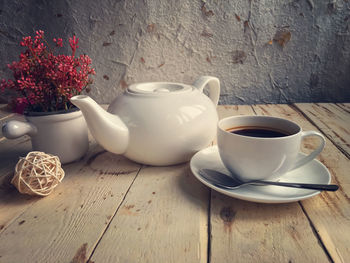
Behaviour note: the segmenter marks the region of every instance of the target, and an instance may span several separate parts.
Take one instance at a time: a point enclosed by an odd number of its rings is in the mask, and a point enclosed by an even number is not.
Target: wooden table
[[[338,192],[325,192],[304,201],[284,204],[264,204],[248,202],[228,197],[208,188],[199,182],[190,171],[189,163],[167,167],[144,166],[105,151],[92,140],[89,153],[82,161],[63,166],[66,175],[63,181],[50,196],[43,198],[22,195],[9,183],[19,156],[24,156],[30,149],[30,140],[27,136],[14,140],[7,140],[0,135],[0,262],[170,262],[318,262],[350,262],[350,104],[318,104],[218,106],[220,118],[232,115],[267,115],[284,117],[300,124],[304,130],[320,130],[327,138],[326,147],[318,159],[327,166],[332,175],[332,182],[340,185]],[[303,151],[307,152],[318,142],[310,139],[303,144]],[[0,118],[1,123],[16,116],[1,111]]]

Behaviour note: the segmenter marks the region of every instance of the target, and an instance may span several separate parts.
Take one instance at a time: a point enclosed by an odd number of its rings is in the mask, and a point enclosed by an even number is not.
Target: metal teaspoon
[[[241,187],[245,185],[253,184],[264,185],[274,185],[281,186],[298,188],[309,189],[324,191],[335,191],[339,189],[338,185],[331,184],[329,185],[323,184],[319,184],[297,183],[283,182],[267,181],[257,180],[246,182],[242,182],[234,178],[215,170],[207,169],[200,169],[199,174],[207,181],[215,186],[227,189],[235,189]]]

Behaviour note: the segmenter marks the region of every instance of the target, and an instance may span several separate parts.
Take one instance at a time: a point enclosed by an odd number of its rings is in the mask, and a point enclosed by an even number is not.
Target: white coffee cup
[[[325,139],[319,132],[313,131],[303,131],[299,125],[291,121],[280,118],[265,116],[233,116],[222,119],[218,123],[217,142],[220,156],[222,161],[225,166],[234,176],[243,181],[258,180],[275,180],[287,172],[300,167],[313,160],[323,150],[325,143]],[[302,139],[309,136],[316,136],[320,138],[320,145],[309,155],[298,158]],[[280,132],[285,135],[281,137],[254,137],[247,134],[243,129],[250,129],[251,133],[253,128],[266,130],[274,132],[267,132],[270,136],[275,132]],[[242,132],[246,135],[237,134]],[[241,132],[236,131],[241,130]]]

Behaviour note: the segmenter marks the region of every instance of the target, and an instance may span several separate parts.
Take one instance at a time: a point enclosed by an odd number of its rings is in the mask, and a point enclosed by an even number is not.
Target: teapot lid
[[[190,92],[193,90],[193,87],[188,85],[178,83],[160,82],[150,82],[148,83],[139,83],[130,85],[127,89],[127,92],[132,94],[156,96],[171,95],[180,94]]]

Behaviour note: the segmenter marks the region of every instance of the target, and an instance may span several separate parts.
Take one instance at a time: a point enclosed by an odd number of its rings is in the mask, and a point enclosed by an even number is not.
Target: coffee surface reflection
[[[269,138],[274,138],[283,137],[291,135],[291,134],[284,131],[277,130],[266,127],[248,126],[244,126],[242,127],[238,127],[227,129],[227,131],[231,133],[250,137]]]

